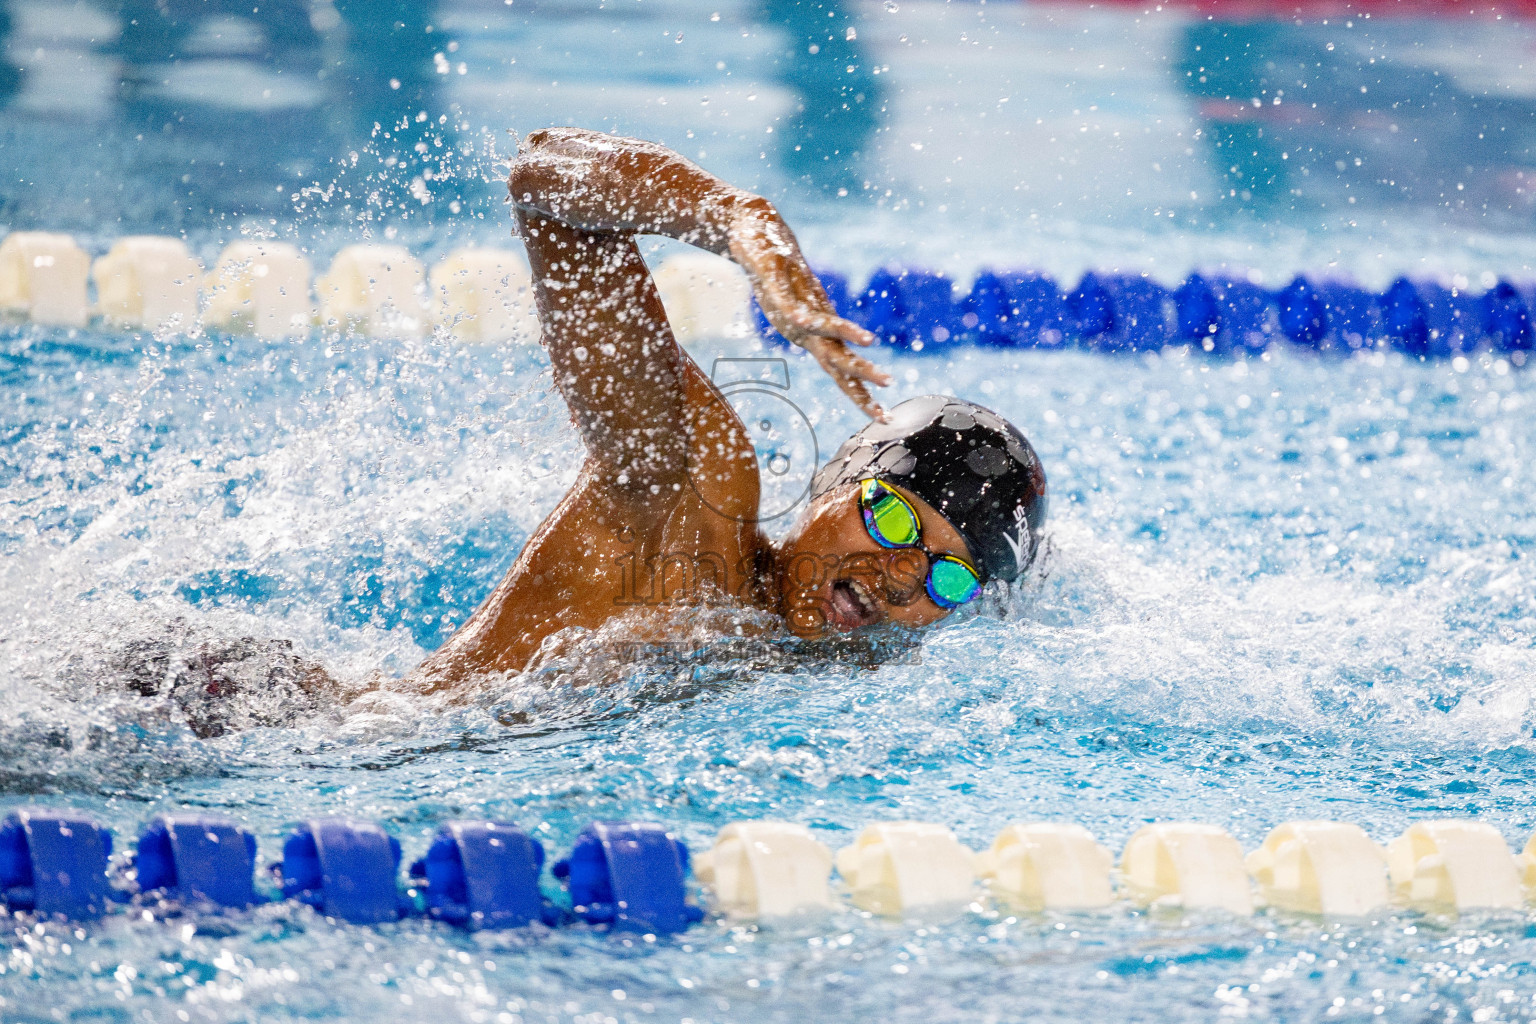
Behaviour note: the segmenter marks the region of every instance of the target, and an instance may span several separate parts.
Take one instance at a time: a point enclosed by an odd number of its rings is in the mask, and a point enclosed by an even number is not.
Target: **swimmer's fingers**
[[[828,338],[868,348],[876,340],[874,335],[860,326],[834,314],[803,307],[783,314],[784,326],[774,325],[791,342],[804,346],[810,338]]]
[[[754,268],[752,274],[754,290],[763,313],[778,332],[793,343],[802,344],[808,338],[815,336],[838,338],[852,344],[867,346],[874,342],[874,336],[859,326],[837,315],[818,279],[802,262],[778,259],[763,267]]]
[[[839,379],[844,378],[886,386],[892,382],[890,376],[866,359],[848,349],[839,339],[825,338],[815,338],[807,341],[803,347],[813,355],[829,375]]]
[[[838,384],[842,391],[863,411],[874,421],[885,422],[886,416],[884,409],[870,394],[867,387],[861,382],[853,381],[839,380]]]
[[[839,339],[817,338],[807,342],[804,346],[850,399],[873,419],[884,420],[884,410],[870,394],[869,384],[885,386],[891,382],[891,378],[867,360],[849,350]]]
[[[863,411],[874,421],[885,422],[886,415],[882,406],[872,397],[866,384],[861,380],[839,377],[835,378],[840,389]]]
[[[803,346],[810,340],[819,337],[834,338],[862,346],[873,343],[874,336],[860,327],[836,315],[823,296],[809,296],[805,297],[762,289],[759,294],[759,304],[768,320],[779,333],[792,343]]]
[[[849,345],[868,346],[874,342],[874,336],[863,328],[830,312],[819,310],[807,303],[781,305],[771,302],[770,321],[788,340],[810,352],[849,398],[873,419],[884,420],[884,410],[870,395],[868,384],[885,386],[891,383],[890,377],[869,361],[851,351]]]
[[[773,327],[790,342],[804,346],[809,339],[818,337],[831,338],[862,347],[871,345],[875,339],[869,331],[837,315],[823,286],[801,256],[787,228],[777,221],[765,224],[749,218],[743,230],[733,232],[731,243],[732,256],[749,274],[760,308]],[[786,236],[775,241],[775,229],[781,229]]]
[[[892,383],[892,377],[863,357],[840,345],[830,344],[826,346],[842,374],[858,380],[869,382],[884,387]]]

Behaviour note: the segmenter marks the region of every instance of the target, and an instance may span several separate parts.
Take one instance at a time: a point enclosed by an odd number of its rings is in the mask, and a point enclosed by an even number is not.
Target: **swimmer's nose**
[[[886,600],[893,605],[907,605],[923,592],[923,585],[929,568],[926,556],[920,551],[913,549],[895,549],[888,552],[884,568],[883,579]]]

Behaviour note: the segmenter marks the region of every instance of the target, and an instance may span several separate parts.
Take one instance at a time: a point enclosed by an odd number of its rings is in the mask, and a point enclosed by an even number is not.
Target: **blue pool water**
[[[280,344],[10,326],[0,337],[0,810],[36,801],[84,808],[127,838],[159,810],[209,808],[245,822],[271,861],[292,822],[334,812],[382,821],[418,857],[439,821],[459,815],[509,818],[561,851],[591,818],[660,819],[698,850],[728,821],[766,816],[803,822],[836,848],[868,822],[896,817],[944,822],[976,849],[1014,820],[1075,820],[1116,850],[1145,821],[1191,819],[1223,825],[1250,849],[1276,824],[1301,817],[1355,821],[1381,842],[1426,816],[1475,816],[1521,847],[1536,827],[1536,604],[1530,373],[1487,353],[1425,365],[1388,352],[1326,359],[1278,346],[1261,357],[965,351],[940,359],[881,352],[899,397],[946,388],[996,407],[1033,438],[1054,487],[1049,553],[1013,602],[935,629],[918,657],[872,670],[808,664],[741,647],[658,652],[596,688],[588,649],[453,705],[368,683],[406,673],[474,609],[572,478],[579,449],[537,349],[317,337]],[[217,10],[18,2],[10,8],[0,217],[10,227],[71,229],[95,252],[130,231],[183,232],[205,261],[242,234],[297,240],[322,267],[343,243],[389,237],[430,258],[458,244],[507,239],[499,180],[506,130],[572,122],[656,137],[780,203],[817,262],[858,276],[887,258],[967,276],[982,265],[1149,270],[1169,283],[1194,268],[1241,269],[1272,285],[1299,270],[1347,274],[1376,287],[1398,274],[1530,277],[1536,218],[1528,193],[1536,28],[1492,22],[1208,23],[1179,16],[901,0],[900,4],[442,4],[404,8],[398,33],[370,30],[383,7],[318,4],[256,20]],[[0,920],[0,1020],[1115,1020],[1528,1020],[1536,1018],[1536,935],[1523,915],[1442,919],[1401,911],[1344,923],[1288,916],[1009,915],[984,904],[958,919],[891,923],[850,911],[759,929],[715,920],[655,943],[582,931],[469,935],[418,921],[360,929],[278,903],[226,922],[117,916],[86,926]],[[290,639],[356,691],[351,699],[288,723],[256,693],[229,710],[251,726],[200,739],[174,703],[126,693],[117,660],[128,645],[165,637]],[[806,361],[790,358],[791,391],[827,451],[858,417]],[[701,361],[750,348],[724,341],[695,348]]]

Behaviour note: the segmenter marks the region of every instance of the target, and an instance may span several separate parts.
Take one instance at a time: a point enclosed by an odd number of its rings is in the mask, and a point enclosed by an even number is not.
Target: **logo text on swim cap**
[[[1029,564],[1033,556],[1034,539],[1029,529],[1025,508],[1017,505],[1013,511],[1015,532],[1012,537],[1005,531],[1004,537],[1011,549],[1015,558],[1017,572],[1022,573]]]

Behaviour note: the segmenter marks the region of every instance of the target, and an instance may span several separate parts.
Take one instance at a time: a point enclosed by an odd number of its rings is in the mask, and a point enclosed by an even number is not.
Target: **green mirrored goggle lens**
[[[897,496],[886,491],[876,498],[872,504],[866,506],[865,519],[867,528],[874,539],[885,547],[905,547],[914,545],[919,539],[920,525],[912,509]]]
[[[941,556],[932,561],[926,587],[930,596],[941,607],[949,608],[964,604],[975,598],[980,589],[980,582],[975,572],[959,560],[946,556]]]

